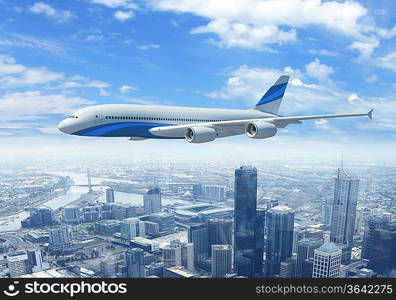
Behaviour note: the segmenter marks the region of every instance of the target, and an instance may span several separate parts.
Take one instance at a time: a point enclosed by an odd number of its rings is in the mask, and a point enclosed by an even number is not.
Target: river
[[[72,186],[65,194],[40,204],[39,206],[45,206],[55,210],[68,204],[76,200],[83,194],[88,192],[88,187]],[[23,220],[29,216],[29,211],[23,211],[19,213],[8,217],[0,218],[0,232],[13,231],[21,229],[21,220]],[[143,195],[123,192],[115,192],[115,201],[119,203],[128,204],[139,206],[143,206]],[[63,172],[54,172],[50,174],[62,176],[69,176],[74,182],[74,183],[79,185],[83,184],[87,184],[87,178],[85,173]],[[185,204],[189,204],[189,202],[169,197],[162,197],[162,205],[179,204],[181,205]],[[91,184],[100,184],[104,180],[110,180],[107,178],[91,177]],[[105,202],[105,197],[103,194],[98,200],[101,202]],[[96,186],[92,189],[102,189],[102,186]],[[128,180],[113,180],[119,182]]]

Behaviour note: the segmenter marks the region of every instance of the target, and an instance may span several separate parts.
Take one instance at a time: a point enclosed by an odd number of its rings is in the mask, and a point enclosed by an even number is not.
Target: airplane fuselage
[[[164,136],[153,135],[149,130],[154,127],[193,124],[197,126],[204,123],[236,120],[269,118],[277,115],[259,111],[254,109],[244,110],[225,109],[190,107],[174,106],[159,106],[143,105],[121,104],[108,104],[106,105],[99,105],[83,108],[61,122],[57,127],[62,131],[69,134],[82,136],[111,137],[161,138],[184,138],[184,134]],[[219,134],[218,137],[240,134],[245,133],[240,127],[236,128],[230,127],[226,133]]]

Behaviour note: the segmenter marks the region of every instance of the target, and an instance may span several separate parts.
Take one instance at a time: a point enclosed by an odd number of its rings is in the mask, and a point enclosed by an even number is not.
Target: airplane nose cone
[[[70,120],[66,119],[64,120],[63,120],[59,123],[57,127],[60,131],[68,134],[72,133],[70,124]]]

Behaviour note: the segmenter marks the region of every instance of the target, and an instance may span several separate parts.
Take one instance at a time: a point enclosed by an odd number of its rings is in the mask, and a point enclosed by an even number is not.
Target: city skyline
[[[347,171],[341,168],[329,170],[317,168],[290,169],[285,175],[282,170],[263,170],[247,166],[209,171],[208,167],[193,169],[179,166],[174,172],[179,177],[173,177],[172,172],[143,167],[134,175],[126,167],[90,168],[89,172],[80,168],[64,173],[76,180],[74,184],[70,179],[54,180],[51,176],[65,177],[47,173],[35,173],[35,179],[45,175],[47,188],[61,194],[77,188],[83,194],[71,196],[69,204],[45,207],[42,203],[35,209],[30,209],[27,218],[1,218],[0,230],[6,222],[21,222],[22,228],[15,228],[12,235],[4,231],[0,233],[0,251],[4,257],[0,262],[0,273],[4,262],[15,276],[31,276],[33,268],[40,274],[55,272],[60,276],[88,276],[143,277],[155,276],[176,278],[205,277],[335,277],[363,277],[388,276],[392,262],[394,227],[388,226],[394,213],[394,201],[380,190],[386,186],[382,176],[388,176],[388,170],[377,166],[371,166],[379,170],[368,177],[362,170],[352,177],[361,179],[361,185],[354,184]],[[358,196],[357,206],[349,206],[356,212],[356,220],[353,225],[352,237],[340,237],[334,240],[337,244],[329,244],[338,224],[350,223],[347,219],[348,215],[340,213],[337,219],[341,221],[330,225],[322,224],[322,208],[330,200],[352,201]],[[332,264],[327,274],[323,269],[329,267],[322,262],[325,257],[338,260],[344,254],[342,242],[349,240],[348,249],[351,262]],[[161,205],[156,212],[148,211],[147,200],[158,202],[161,198]],[[373,224],[376,215],[389,222]],[[32,181],[26,187],[34,186],[33,193],[39,186]],[[230,267],[232,251],[236,257]],[[0,192],[7,194],[0,184]],[[359,188],[359,196],[353,195]],[[64,191],[58,188],[65,185]]]

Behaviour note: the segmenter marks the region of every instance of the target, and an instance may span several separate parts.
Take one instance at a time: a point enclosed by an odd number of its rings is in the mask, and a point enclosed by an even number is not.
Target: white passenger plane
[[[371,119],[373,109],[366,113],[301,116],[281,116],[277,115],[290,76],[282,75],[276,82],[264,95],[253,109],[244,110],[186,107],[119,104],[97,105],[83,108],[59,123],[58,129],[65,133],[82,136],[109,137],[126,137],[130,140],[159,139],[185,139],[191,143],[199,143],[210,142],[217,138],[238,135],[245,133],[249,138],[262,139],[274,136],[277,132],[277,128],[283,128],[289,124],[299,124],[302,120],[329,118],[367,116]]]

